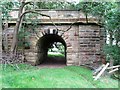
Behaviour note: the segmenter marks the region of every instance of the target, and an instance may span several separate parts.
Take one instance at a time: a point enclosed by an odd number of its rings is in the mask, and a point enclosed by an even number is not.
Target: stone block
[[[71,64],[67,63],[67,66],[72,66],[74,64]]]
[[[72,47],[68,47],[70,48],[67,48],[66,52],[68,53],[72,53],[73,52],[73,48]]]
[[[73,60],[69,61],[68,59],[67,63],[70,64],[74,64],[74,61]]]
[[[35,56],[31,57],[29,56],[25,56],[25,58],[27,61],[31,60],[35,61],[36,57]]]

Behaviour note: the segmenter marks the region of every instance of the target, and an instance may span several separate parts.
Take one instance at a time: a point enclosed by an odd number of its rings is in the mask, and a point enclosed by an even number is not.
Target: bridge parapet
[[[43,10],[39,9],[35,11],[42,13],[43,14],[45,14],[51,16],[52,19],[54,23],[68,23],[77,22],[75,21],[80,22],[86,23],[84,22],[86,22],[86,18],[83,12],[74,10],[47,10],[41,9]],[[18,9],[13,9],[10,13],[11,19],[10,23],[17,23],[15,22],[18,17],[17,18],[18,14]],[[37,18],[39,21],[39,23],[51,23],[51,20],[47,17],[38,15]],[[88,15],[88,21],[91,23],[97,23],[97,19],[94,17],[90,15]],[[31,19],[36,19],[33,17],[31,17]],[[29,23],[28,21],[27,23]]]

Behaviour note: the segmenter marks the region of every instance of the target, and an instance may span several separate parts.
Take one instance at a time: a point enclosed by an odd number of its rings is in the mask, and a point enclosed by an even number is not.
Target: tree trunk
[[[87,24],[88,22],[88,17],[87,12],[85,12],[86,22]]]
[[[23,9],[25,5],[25,0],[22,0],[22,4],[19,9],[18,17],[15,28],[13,34],[13,40],[11,48],[11,53],[16,53],[17,43],[18,39],[17,35],[18,35],[19,28],[21,25],[22,20],[23,22],[23,16],[20,21],[20,17],[23,11]]]
[[[116,42],[116,46],[118,46],[118,42],[120,41],[120,31],[118,29],[115,33],[116,37],[115,35]]]
[[[0,10],[0,59],[2,59],[2,15],[1,17],[2,13]],[[3,60],[0,60],[0,63],[3,63],[1,61]]]
[[[4,51],[7,52],[8,50],[8,39],[7,35],[8,25],[8,20],[6,20],[4,27],[6,28],[4,28],[3,41]]]
[[[56,26],[54,27],[58,30],[57,26],[54,24],[50,16],[48,15],[42,14],[37,11],[33,10],[25,11],[23,14],[23,10],[24,6],[32,2],[25,2],[27,3],[23,2],[22,3],[22,4],[20,8],[19,9],[18,20],[17,18],[16,26],[14,30],[13,36],[13,40],[11,48],[11,53],[16,53],[17,43],[18,39],[17,35],[20,27],[22,23],[24,15],[28,13],[35,13],[40,15],[43,16],[49,17],[49,18],[54,26]],[[71,28],[73,24],[76,23],[75,21],[74,23],[73,22],[67,30],[65,30],[67,31]],[[24,1],[26,0],[22,0]],[[65,31],[64,31],[64,32],[65,32]]]
[[[23,0],[22,3],[22,4],[19,9],[19,12],[18,17],[14,31],[13,36],[13,40],[11,48],[11,53],[13,54],[14,53],[15,55],[17,46],[18,36],[17,38],[19,29],[20,28],[23,20],[24,15],[28,13],[37,13],[39,12],[35,12],[31,10],[32,11],[27,11],[23,13],[23,9],[25,5],[30,4],[32,3],[30,2],[26,2],[25,4],[25,0]],[[40,15],[49,17],[51,20],[51,17],[47,15],[39,13]]]
[[[113,32],[111,30],[109,33],[110,35],[110,39],[109,37],[110,42],[110,46],[112,46],[113,42],[113,38],[112,35],[113,37]]]

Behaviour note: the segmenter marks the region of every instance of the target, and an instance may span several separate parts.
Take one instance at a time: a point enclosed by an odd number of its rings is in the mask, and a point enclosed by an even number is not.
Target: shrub
[[[105,45],[103,49],[104,52],[106,56],[106,60],[109,61],[111,57],[114,61],[113,65],[114,64],[115,65],[119,65],[120,63],[120,47],[119,47],[116,45],[108,46],[110,45]]]

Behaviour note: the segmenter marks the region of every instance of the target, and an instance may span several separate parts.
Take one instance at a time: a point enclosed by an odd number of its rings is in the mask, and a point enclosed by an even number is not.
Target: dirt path
[[[66,62],[64,58],[60,57],[50,57],[41,64],[36,67],[43,68],[58,68],[65,67],[66,66]]]
[[[43,60],[45,61],[41,64],[35,67],[42,68],[59,68],[67,66],[66,65],[66,61],[64,57],[49,57],[45,60]],[[7,57],[6,54],[2,53],[2,58]],[[31,64],[32,66],[32,63],[28,62],[24,62],[27,64]],[[2,64],[2,60],[0,60],[0,64]]]

